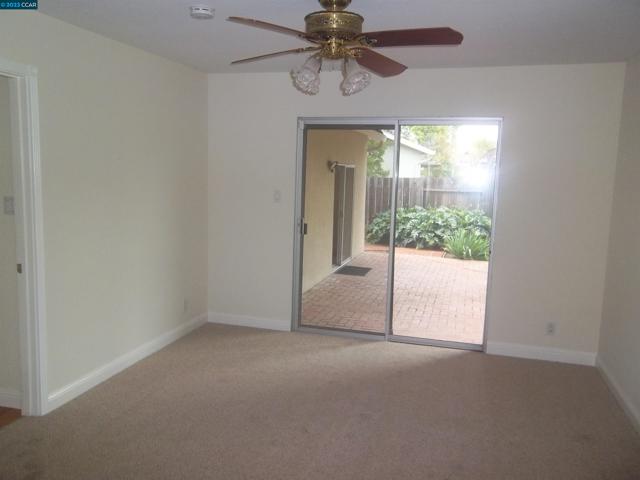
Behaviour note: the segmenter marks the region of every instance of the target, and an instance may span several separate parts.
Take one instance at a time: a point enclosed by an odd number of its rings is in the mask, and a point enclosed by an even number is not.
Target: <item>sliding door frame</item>
[[[462,342],[397,335],[393,333],[393,296],[395,281],[394,271],[395,259],[395,223],[398,188],[400,153],[398,144],[394,156],[393,194],[390,234],[390,275],[388,283],[390,302],[387,320],[389,330],[386,334],[387,341],[478,351],[486,351],[486,347],[488,335],[490,297],[492,281],[493,259],[489,259],[487,279],[487,286],[485,294],[485,312],[482,344],[477,344]],[[491,216],[492,220],[490,243],[490,255],[494,257],[495,224],[498,196],[498,188],[501,152],[502,118],[480,117],[455,117],[453,118],[406,118],[398,119],[399,130],[406,126],[418,126],[480,125],[496,125],[498,129],[498,135],[496,153],[496,164],[494,168],[493,201]],[[400,137],[401,131],[397,131],[396,140]]]
[[[297,140],[296,161],[294,231],[293,240],[294,244],[293,275],[293,284],[291,330],[298,331],[371,340],[386,340],[386,333],[388,329],[388,315],[385,315],[385,325],[384,332],[379,333],[342,330],[325,327],[302,325],[302,272],[304,249],[304,230],[305,226],[304,209],[306,166],[306,156],[307,134],[308,130],[363,130],[382,129],[399,131],[398,120],[382,117],[329,117],[325,118],[313,117],[299,117],[297,124]],[[387,313],[389,303],[388,292],[387,288]]]
[[[352,174],[351,196],[350,200],[351,208],[350,217],[351,219],[349,227],[353,230],[353,215],[354,191],[353,176],[355,169],[355,165],[349,165],[337,163],[334,168],[334,175],[337,175],[337,169],[343,168],[344,173],[341,196],[342,198],[342,207],[343,213],[340,228],[340,236],[339,245],[335,245],[338,255],[338,263],[334,262],[333,266],[336,270],[352,260],[352,250],[353,240],[351,231],[350,236],[349,255],[343,259],[343,253],[345,238],[345,213],[347,210],[345,204],[348,197],[347,193],[348,173],[350,170]],[[338,193],[336,188],[334,188],[334,220],[333,233],[335,242],[336,216],[335,203]],[[333,258],[335,251],[332,251],[332,261],[335,259]],[[337,183],[334,180],[334,187]]]
[[[295,188],[293,286],[291,330],[368,339],[480,351],[486,351],[490,318],[490,302],[495,252],[496,222],[498,206],[503,119],[498,117],[298,117]],[[418,125],[471,125],[498,125],[498,134],[493,192],[492,226],[490,244],[491,259],[488,266],[483,341],[481,345],[466,343],[404,336],[393,334],[393,298],[394,292],[396,209],[397,205],[401,128],[405,126]],[[392,188],[390,228],[388,258],[388,270],[384,334],[357,332],[330,328],[301,326],[302,288],[302,272],[304,241],[304,196],[306,165],[306,134],[309,129],[363,130],[374,129],[394,129],[394,152],[392,174]]]

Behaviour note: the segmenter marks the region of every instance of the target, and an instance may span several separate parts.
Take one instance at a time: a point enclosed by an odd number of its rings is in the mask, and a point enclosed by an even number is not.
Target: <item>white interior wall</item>
[[[19,330],[18,299],[16,263],[16,231],[15,216],[4,213],[4,208],[0,213],[0,393],[0,406],[16,406],[10,400],[19,399],[21,388],[19,345]],[[9,79],[0,75],[0,202],[5,197],[14,197],[12,158],[11,124]]]
[[[206,310],[206,265],[202,260],[209,254],[209,310],[286,324],[290,321],[296,124],[297,116],[504,116],[502,169],[496,227],[493,288],[490,298],[490,342],[592,353],[597,349],[624,71],[623,64],[417,70],[389,80],[377,79],[367,91],[347,99],[338,94],[339,74],[323,73],[322,94],[308,98],[294,91],[286,74],[209,75],[209,129],[205,102],[207,87],[204,74],[33,12],[4,12],[0,19],[0,57],[39,68],[46,251],[49,389],[55,391]],[[558,322],[556,336],[543,335],[547,321]],[[209,139],[208,205],[206,177],[206,134]],[[283,200],[274,203],[274,189],[281,191]]]
[[[253,319],[254,324],[289,326],[291,312],[297,116],[403,116],[504,117],[502,156],[493,261],[493,282],[489,300],[489,340],[494,350],[533,355],[545,352],[569,351],[567,359],[589,363],[595,357],[598,341],[624,73],[624,64],[576,65],[454,69],[410,70],[397,78],[376,79],[366,91],[352,97],[342,97],[338,91],[339,73],[323,72],[320,95],[311,98],[295,91],[286,73],[209,75],[209,310]],[[544,335],[548,321],[558,324],[555,336]],[[273,189],[282,191],[282,201],[273,202]]]
[[[640,239],[640,216],[638,210],[640,196],[640,55],[628,62],[625,84],[622,123],[620,133],[618,165],[616,176],[606,283],[599,353],[599,362],[609,380],[614,384],[625,405],[640,427],[640,299],[637,292],[640,281],[640,255],[637,250]]]
[[[38,68],[46,270],[47,361],[49,394],[69,386],[73,392],[78,380],[104,366],[101,375],[114,371],[114,361],[149,341],[186,324],[191,319],[206,312],[207,113],[206,108],[207,84],[205,74],[37,13],[4,11],[0,17],[0,58]]]

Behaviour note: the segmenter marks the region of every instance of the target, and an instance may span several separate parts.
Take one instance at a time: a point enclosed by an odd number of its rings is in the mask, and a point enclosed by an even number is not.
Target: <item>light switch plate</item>
[[[3,201],[3,206],[4,214],[9,215],[14,215],[15,211],[14,197],[12,196],[4,196]]]

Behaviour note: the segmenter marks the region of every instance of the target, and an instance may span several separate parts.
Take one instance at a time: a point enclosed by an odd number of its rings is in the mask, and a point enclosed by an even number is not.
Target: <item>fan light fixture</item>
[[[291,71],[294,86],[305,94],[314,95],[319,92],[320,74],[323,59],[342,61],[344,78],[340,86],[342,93],[347,96],[360,92],[370,84],[371,72],[383,78],[399,75],[406,70],[406,66],[376,51],[381,48],[390,47],[459,45],[463,42],[463,34],[449,27],[419,28],[363,32],[364,18],[360,15],[346,10],[352,0],[318,0],[324,10],[310,13],[304,17],[305,31],[298,30],[255,19],[240,17],[228,17],[229,21],[252,27],[271,31],[295,37],[311,44],[310,46],[294,48],[233,61],[232,65],[264,60],[284,55],[314,52],[300,68]],[[358,69],[358,65],[364,67],[367,71]]]
[[[302,67],[297,70],[292,70],[291,74],[294,86],[303,93],[310,95],[315,95],[319,93],[320,77],[320,71],[322,64],[322,59],[318,55],[314,55],[309,57]]]
[[[370,73],[360,69],[356,61],[352,58],[348,58],[344,60],[343,72],[344,78],[340,86],[344,96],[349,96],[358,93],[367,87],[371,81],[371,75]]]
[[[299,69],[295,69],[290,72],[293,82],[294,87],[303,93],[310,95],[315,95],[319,93],[320,81],[320,73],[322,65],[322,58],[318,53],[308,58],[305,62]],[[370,73],[360,69],[356,61],[352,58],[344,59],[343,66],[343,80],[340,86],[343,95],[348,96],[355,94],[363,90],[370,84],[371,78]]]

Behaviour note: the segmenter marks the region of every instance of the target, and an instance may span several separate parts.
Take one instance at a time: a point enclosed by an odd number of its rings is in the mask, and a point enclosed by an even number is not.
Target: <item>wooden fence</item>
[[[445,177],[441,178],[423,177],[398,179],[398,208],[403,208],[419,206],[426,208],[443,206],[482,209],[487,215],[491,216],[493,207],[493,184],[483,190],[475,190],[461,187],[457,185],[455,179]],[[392,178],[374,177],[367,177],[366,204],[366,223],[368,224],[377,214],[391,209]]]

